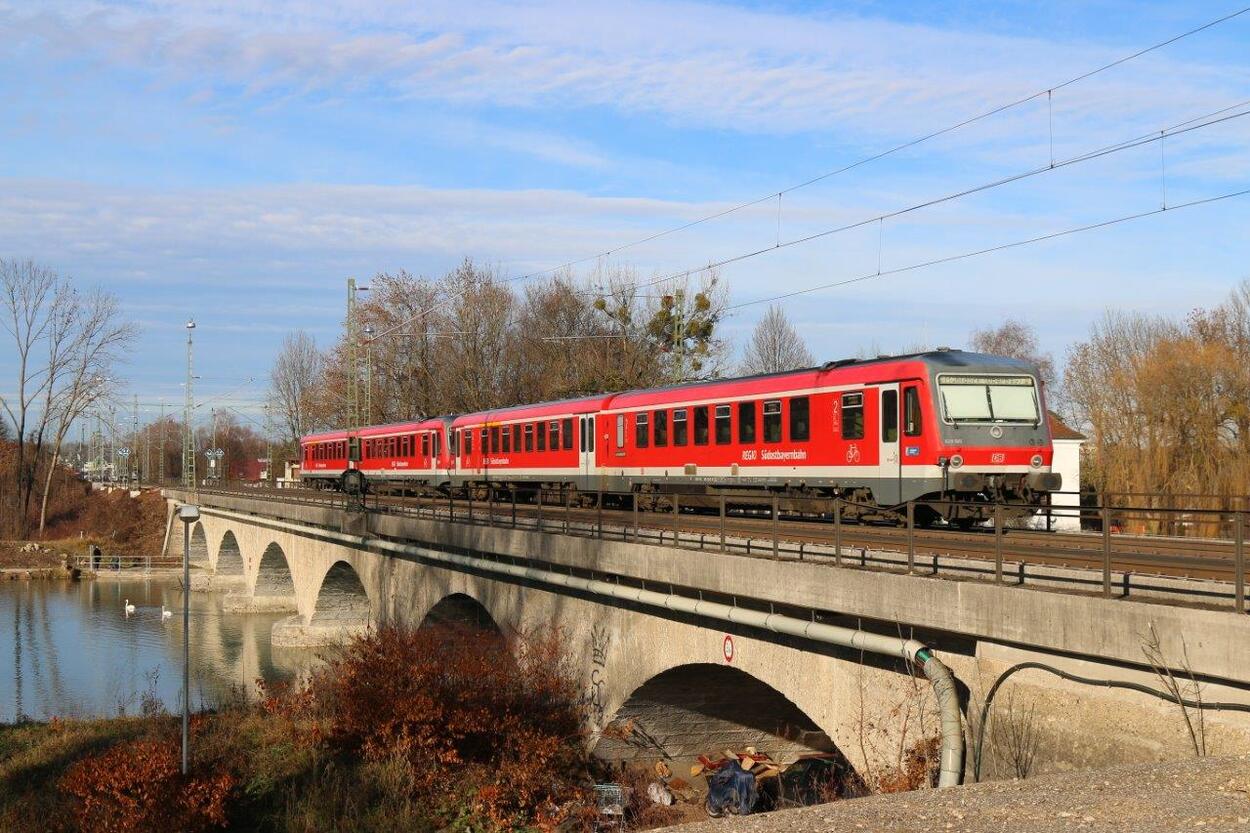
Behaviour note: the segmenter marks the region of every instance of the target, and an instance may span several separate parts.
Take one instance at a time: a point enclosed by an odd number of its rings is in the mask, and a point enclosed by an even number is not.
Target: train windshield
[[[1034,379],[1028,376],[959,376],[941,375],[938,380],[946,419],[952,422],[1004,422],[1036,424],[1040,422],[1040,412]]]

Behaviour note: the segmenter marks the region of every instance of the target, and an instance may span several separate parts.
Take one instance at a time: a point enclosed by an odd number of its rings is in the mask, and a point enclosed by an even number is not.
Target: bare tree
[[[298,443],[299,439],[313,427],[314,398],[323,380],[325,362],[312,336],[302,330],[286,335],[271,372],[271,402],[283,425],[287,439],[293,443]]]
[[[110,294],[97,290],[84,297],[74,296],[64,311],[66,317],[56,326],[65,328],[64,339],[59,332],[49,340],[56,358],[48,363],[56,367],[52,382],[47,388],[44,424],[52,429],[52,450],[45,477],[39,515],[39,531],[43,533],[46,523],[48,502],[54,473],[59,461],[65,438],[71,427],[105,391],[109,374],[138,333],[133,324],[121,320],[117,299]]]
[[[815,362],[802,339],[792,326],[780,305],[774,304],[769,307],[765,315],[756,325],[740,366],[740,372],[745,375],[780,372],[813,366]]]
[[[1056,388],[1058,381],[1053,358],[1041,350],[1036,332],[1032,326],[1018,319],[1009,318],[997,327],[976,330],[970,335],[969,342],[972,349],[977,352],[1010,357],[1027,361],[1037,366],[1043,383],[1050,388]]]

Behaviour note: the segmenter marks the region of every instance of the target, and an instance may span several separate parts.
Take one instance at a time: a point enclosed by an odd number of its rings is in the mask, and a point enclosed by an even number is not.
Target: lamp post
[[[184,777],[188,772],[189,748],[189,601],[190,596],[189,577],[190,526],[199,519],[199,510],[197,505],[183,505],[179,511],[179,518],[184,524],[183,585],[183,689],[181,770]]]
[[[192,428],[193,405],[192,376],[192,336],[195,325],[194,319],[190,319],[186,324],[187,334],[187,376],[185,386],[184,426],[182,470],[183,486],[189,488],[194,488],[196,483],[194,440]]]

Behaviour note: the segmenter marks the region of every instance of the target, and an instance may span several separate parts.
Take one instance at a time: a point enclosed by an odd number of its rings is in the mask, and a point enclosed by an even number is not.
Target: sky
[[[140,396],[147,420],[158,401],[181,401],[186,320],[194,315],[199,396],[256,416],[282,336],[302,328],[328,346],[342,327],[346,278],[400,270],[439,276],[467,256],[514,278],[569,262],[635,269],[643,277],[680,272],[1042,168],[1036,176],[727,265],[720,270],[735,307],[722,332],[741,347],[772,296],[883,272],[880,277],[797,295],[782,304],[821,360],[926,345],[963,346],[972,330],[1013,317],[1029,322],[1059,361],[1109,308],[1175,316],[1219,301],[1250,272],[1250,197],[1233,198],[996,253],[900,272],[911,265],[1250,188],[1250,118],[1237,118],[1072,165],[1048,166],[1250,101],[1250,12],[1074,84],[1067,80],[1232,12],[1243,2],[815,3],[617,2],[227,2],[0,2],[0,257],[26,258],[116,294],[143,334],[121,372],[121,394]],[[803,188],[788,188],[1038,92],[1026,103]],[[602,252],[785,189],[785,196],[606,257]],[[0,346],[0,373],[12,377],[13,350]]]

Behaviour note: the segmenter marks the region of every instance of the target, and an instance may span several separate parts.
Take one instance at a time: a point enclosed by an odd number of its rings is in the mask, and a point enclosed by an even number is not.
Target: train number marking
[[[758,459],[758,450],[742,450],[742,461],[746,462],[749,461],[754,461]]]

